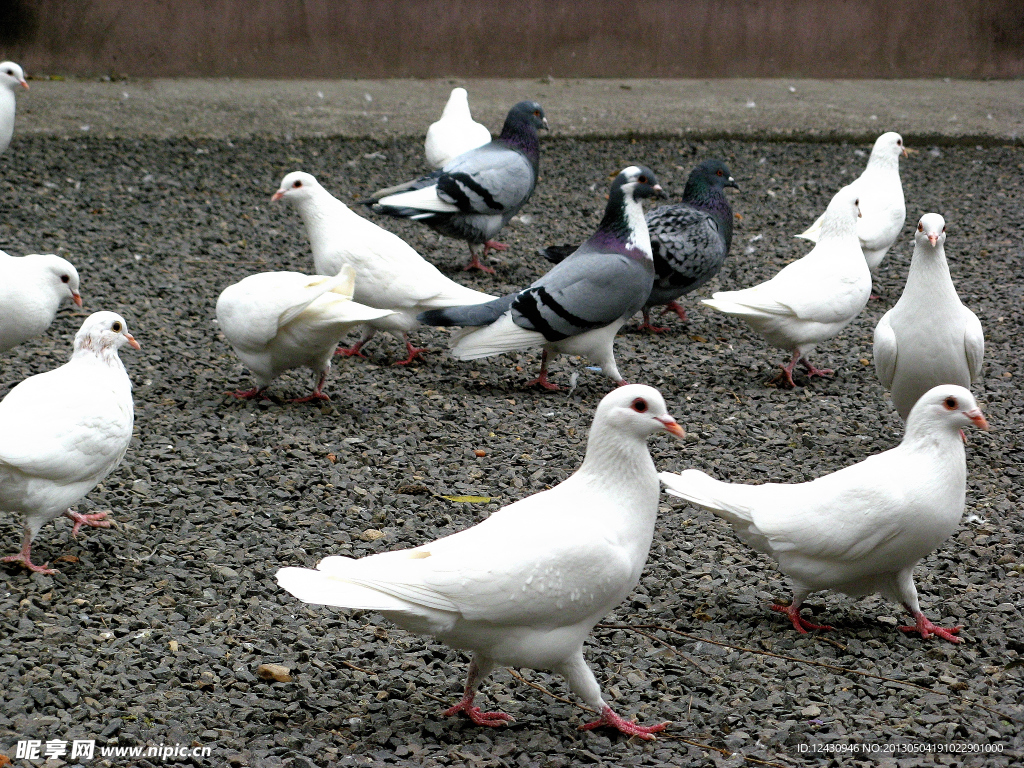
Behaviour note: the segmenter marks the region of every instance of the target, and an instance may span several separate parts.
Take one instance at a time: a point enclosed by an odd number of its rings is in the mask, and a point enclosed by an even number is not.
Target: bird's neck
[[[94,347],[91,338],[76,339],[76,345],[71,359],[78,362],[96,365],[102,365],[126,373],[125,369],[116,348],[112,346],[106,346]]]
[[[522,153],[536,170],[539,166],[539,138],[536,130],[531,124],[522,122],[521,119],[508,117],[498,138],[505,145]]]
[[[702,180],[688,179],[683,194],[682,201],[693,208],[700,210],[712,216],[723,232],[727,245],[731,243],[733,216],[731,207],[723,189],[714,185],[710,185]]]
[[[944,247],[940,245],[933,249],[928,246],[922,246],[916,247],[911,262],[904,292],[917,291],[932,298],[947,297],[959,299],[949,272],[948,266],[944,253]]]
[[[331,227],[349,209],[342,202],[326,194],[307,198],[298,206],[298,211],[305,225],[312,248],[315,254],[329,245]]]
[[[883,153],[872,153],[868,161],[865,171],[866,175],[899,173],[899,155],[892,154],[890,151]]]
[[[589,240],[593,245],[623,253],[631,258],[653,262],[649,232],[644,215],[642,205],[630,194],[624,193],[621,188],[614,188],[611,192],[604,216],[595,233]]]
[[[940,462],[948,462],[947,466],[964,473],[966,469],[966,457],[963,440],[959,430],[950,430],[948,424],[937,424],[926,418],[909,419],[900,448],[936,457]]]

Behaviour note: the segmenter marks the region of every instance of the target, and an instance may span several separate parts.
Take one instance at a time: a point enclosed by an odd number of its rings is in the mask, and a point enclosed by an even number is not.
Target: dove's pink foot
[[[497,727],[509,722],[514,722],[514,717],[498,711],[490,712],[482,712],[479,707],[473,706],[474,695],[467,695],[457,704],[443,712],[442,716],[453,716],[462,711],[474,723],[482,726]]]
[[[416,359],[421,357],[423,353],[430,351],[426,348],[418,348],[414,346],[406,338],[406,343],[408,356],[405,360],[397,361],[393,365],[407,365],[411,363]]]
[[[689,322],[685,308],[673,300],[666,304],[662,310],[661,315],[665,314],[669,311],[675,311],[681,322]]]
[[[348,357],[355,356],[365,358],[366,356],[361,353],[361,349],[365,342],[365,340],[360,340],[351,347],[347,348],[342,347],[335,350],[334,355]]]
[[[0,562],[4,562],[19,563],[28,570],[46,575],[58,573],[57,569],[52,569],[48,568],[48,562],[41,566],[33,564],[30,559],[31,541],[27,534],[24,538],[21,551],[16,555],[7,556],[0,558]]]
[[[806,634],[808,630],[833,630],[834,627],[827,625],[820,625],[814,624],[805,619],[800,615],[799,606],[792,604],[787,606],[775,603],[771,605],[771,609],[778,612],[786,614],[790,619],[795,629],[802,634]]]
[[[226,393],[236,398],[249,400],[256,399],[269,399],[269,397],[266,393],[266,387],[255,387],[248,390],[243,390],[229,391]]]
[[[956,626],[948,629],[938,626],[925,617],[920,611],[913,614],[916,621],[916,626],[900,626],[899,629],[904,632],[919,632],[923,640],[927,639],[933,634],[946,640],[953,643],[959,643],[963,640],[956,636],[961,630],[962,626]]]
[[[660,333],[668,331],[670,327],[664,326],[656,326],[651,322],[650,313],[646,308],[642,310],[643,322],[638,326],[637,330],[642,331],[646,330],[655,333]]]
[[[616,387],[628,386],[629,382],[623,379],[616,382]]]
[[[600,727],[609,727],[629,736],[636,736],[649,741],[654,738],[653,734],[665,730],[669,722],[648,726],[642,726],[635,722],[626,720],[614,712],[609,705],[605,705],[599,719],[579,726],[579,730],[590,730]]]
[[[326,380],[326,371],[321,373],[315,388],[312,393],[306,396],[292,399],[290,402],[295,403],[304,403],[311,402],[330,401],[330,397],[321,391]]]
[[[809,378],[817,376],[822,377],[832,376],[835,372],[831,369],[819,369],[812,365],[806,357],[804,357],[799,360],[806,370]]]
[[[488,250],[491,249],[497,251],[506,251],[510,247],[506,244],[493,240],[487,240],[484,245],[484,256],[486,256]]]
[[[774,384],[782,388],[795,388],[795,383],[792,377],[793,366],[791,364],[787,366],[780,366],[781,369],[779,374],[778,374],[766,383],[770,385]]]
[[[92,527],[107,528],[111,527],[111,521],[107,519],[108,511],[89,514],[83,514],[75,512],[69,509],[63,514],[74,522],[72,532],[72,536],[77,537],[78,532],[83,525]]]

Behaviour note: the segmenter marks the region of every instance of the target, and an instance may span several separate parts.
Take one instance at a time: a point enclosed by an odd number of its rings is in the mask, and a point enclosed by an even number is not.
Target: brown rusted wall
[[[11,57],[35,72],[95,75],[305,78],[472,77],[818,77],[1024,77],[1024,2],[1017,0],[697,0],[691,2],[660,0],[573,2],[565,0],[81,0],[0,0],[0,57]]]

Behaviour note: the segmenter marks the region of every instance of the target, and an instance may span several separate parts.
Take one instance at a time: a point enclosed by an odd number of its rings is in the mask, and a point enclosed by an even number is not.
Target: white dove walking
[[[74,266],[64,259],[52,254],[32,254],[16,258],[0,250],[0,352],[5,352],[29,339],[41,334],[51,325],[59,308],[65,301],[70,300],[80,307],[83,303],[79,291],[79,276]]]
[[[905,288],[898,302],[879,320],[874,333],[874,363],[879,380],[892,393],[892,400],[901,418],[905,420],[919,397],[934,386],[947,383],[968,387],[980,378],[984,353],[984,333],[978,317],[961,302],[952,281],[944,251],[945,221],[938,213],[928,213],[921,218],[915,234],[915,247]]]
[[[455,283],[424,259],[400,237],[359,216],[325,189],[309,173],[293,172],[285,176],[271,200],[284,200],[294,206],[303,220],[312,247],[314,266],[318,274],[335,275],[347,264],[355,271],[354,300],[360,304],[393,313],[366,324],[362,338],[352,348],[339,350],[338,354],[362,356],[361,349],[379,329],[402,337],[406,345],[408,356],[395,364],[402,365],[410,363],[427,350],[412,345],[408,338],[408,332],[420,326],[415,316],[426,310],[491,301],[494,297]]]
[[[425,155],[428,163],[435,168],[441,168],[457,156],[488,143],[492,140],[489,129],[472,119],[468,103],[468,94],[465,88],[457,87],[452,90],[448,101],[439,120],[429,126],[425,139]]]
[[[830,589],[855,597],[877,593],[904,606],[915,619],[915,625],[900,627],[903,632],[919,632],[926,640],[932,633],[955,644],[960,627],[942,628],[926,618],[920,608],[912,571],[917,563],[940,546],[955,531],[965,507],[966,459],[960,429],[972,425],[987,430],[987,423],[970,391],[956,385],[942,385],[929,390],[916,404],[908,417],[904,439],[899,446],[807,483],[750,485],[724,483],[692,468],[680,474],[660,473],[669,493],[709,510],[731,524],[742,542],[773,558],[793,583],[793,597],[789,606],[773,605],[773,610],[785,613],[799,632],[833,627],[812,624],[800,616],[800,606],[809,593]]]
[[[320,376],[311,395],[291,401],[298,402],[330,400],[322,391],[339,340],[353,328],[393,314],[390,310],[375,309],[353,302],[354,270],[346,264],[336,277],[310,276],[293,272],[272,272],[252,275],[223,290],[216,305],[218,325],[238,356],[253,373],[258,385],[249,390],[231,392],[233,396],[245,399],[264,397],[269,384],[283,372],[292,368],[308,367]]]
[[[106,512],[82,515],[69,509],[114,470],[124,457],[131,440],[134,414],[131,383],[117,352],[125,344],[140,349],[120,315],[107,311],[90,314],[77,333],[71,360],[57,369],[34,375],[15,386],[0,403],[0,511],[22,514],[25,533],[20,553],[0,559],[4,562],[18,562],[33,571],[50,574],[56,571],[30,562],[31,543],[45,523],[64,514],[74,521],[73,536],[81,526],[110,527]]]
[[[0,62],[0,154],[7,150],[12,140],[14,131],[16,110],[16,101],[15,92],[19,87],[28,90],[29,86],[25,78],[22,68],[17,64],[11,61]]]
[[[422,546],[362,558],[328,557],[313,570],[290,567],[277,571],[279,584],[304,602],[380,612],[405,630],[434,636],[448,645],[474,653],[463,699],[443,714],[463,712],[478,725],[496,726],[513,719],[502,712],[483,712],[473,704],[478,684],[495,668],[502,665],[551,670],[565,677],[571,689],[601,715],[582,729],[606,726],[646,739],[667,725],[642,726],[618,716],[602,697],[598,683],[583,657],[583,644],[595,624],[622,601],[637,584],[650,547],[658,506],[658,477],[646,444],[648,437],[662,430],[681,438],[685,432],[669,414],[658,390],[640,385],[628,385],[605,396],[596,411],[583,464],[575,474],[557,486],[507,506],[476,526]]]
[[[872,273],[876,273],[884,257],[899,236],[906,219],[905,199],[899,174],[899,158],[908,156],[901,136],[893,131],[880,136],[873,145],[865,170],[850,186],[856,190],[860,202],[861,218],[858,222],[857,231],[863,254]],[[821,215],[806,231],[796,236],[816,243],[819,239],[825,214]]]
[[[840,190],[832,199],[825,214],[817,244],[806,256],[787,265],[770,280],[747,289],[717,293],[702,303],[724,313],[744,320],[771,345],[792,352],[791,360],[774,380],[784,386],[794,387],[792,372],[798,361],[806,368],[809,377],[831,375],[833,370],[815,368],[806,357],[817,344],[836,335],[864,309],[871,292],[871,275],[862,253],[856,232],[859,213],[857,192],[851,185]]]

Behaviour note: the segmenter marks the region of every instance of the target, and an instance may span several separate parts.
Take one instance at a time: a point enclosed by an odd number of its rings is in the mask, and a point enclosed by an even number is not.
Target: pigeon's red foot
[[[463,267],[463,271],[469,271],[475,269],[482,271],[489,274],[495,274],[495,270],[492,268],[485,265],[481,262],[476,254],[472,254],[471,260]]]
[[[324,393],[319,391],[315,391],[306,396],[292,399],[288,402],[295,403],[322,402],[330,402],[330,397]]]
[[[270,399],[266,392],[266,388],[255,387],[249,390],[241,390],[229,391],[225,393],[239,399],[254,400]]]
[[[610,706],[605,705],[599,719],[579,726],[579,730],[592,730],[599,727],[609,727],[629,736],[636,736],[646,740],[651,740],[655,738],[653,734],[665,730],[670,721],[648,726],[642,726],[635,722],[626,720],[613,711]]]
[[[58,573],[57,569],[48,569],[48,563],[41,566],[36,565],[32,563],[30,558],[31,542],[27,534],[24,538],[21,551],[17,554],[0,558],[0,562],[4,562],[19,563],[28,570],[46,575]]]
[[[675,311],[681,322],[689,322],[685,308],[683,307],[675,301],[671,301],[665,305],[661,313],[663,315],[670,311]]]
[[[69,509],[65,512],[65,516],[75,522],[72,531],[72,536],[77,537],[78,532],[83,525],[92,527],[107,528],[111,527],[112,521],[106,519],[109,512],[105,511],[97,513],[87,514],[80,514]]]
[[[462,711],[474,723],[481,726],[496,727],[515,721],[512,716],[501,712],[484,712],[478,707],[472,705],[473,698],[464,698],[461,702],[442,712],[442,716],[453,716]]]
[[[769,385],[774,385],[780,388],[785,388],[790,389],[796,386],[792,376],[792,367],[780,366],[780,372],[773,378],[766,382]]]
[[[771,609],[778,612],[786,614],[790,619],[795,629],[800,633],[805,634],[810,630],[834,630],[834,627],[827,625],[820,625],[814,624],[805,619],[800,615],[799,608],[791,604],[787,606],[776,603],[771,605]]]
[[[363,341],[359,341],[350,348],[341,347],[334,351],[334,355],[339,356],[350,357],[354,356],[358,357],[367,358],[360,351],[364,343]]]
[[[806,370],[809,378],[812,378],[816,376],[821,377],[828,377],[834,375],[834,370],[830,369],[820,369],[815,367],[807,359],[802,359],[801,363]]]
[[[904,632],[919,632],[923,640],[927,639],[933,634],[952,643],[959,643],[964,641],[956,636],[961,630],[963,626],[957,626],[950,628],[944,628],[935,624],[925,617],[923,613],[918,612],[914,615],[916,622],[916,626],[900,626],[899,629]]]
[[[617,387],[628,386],[629,382],[624,379],[623,379],[616,382]]]
[[[559,391],[562,389],[557,385],[549,382],[546,371],[542,371],[538,377],[530,381],[525,384],[526,387],[539,386],[549,391]]]
[[[493,240],[489,240],[485,242],[485,256],[486,254],[486,250],[489,249],[497,251],[506,251],[510,247],[506,244]]]
[[[406,359],[400,361],[396,361],[393,365],[407,365],[411,363],[415,360],[422,357],[423,353],[429,351],[428,348],[417,348],[407,341],[407,349],[408,355]]]
[[[643,322],[638,326],[637,330],[642,331],[646,330],[655,333],[660,333],[668,331],[670,327],[664,326],[655,326],[651,321],[650,315],[648,309],[642,310]]]

